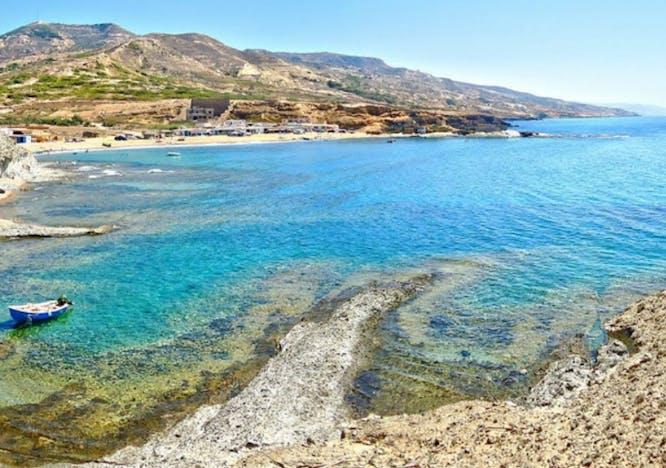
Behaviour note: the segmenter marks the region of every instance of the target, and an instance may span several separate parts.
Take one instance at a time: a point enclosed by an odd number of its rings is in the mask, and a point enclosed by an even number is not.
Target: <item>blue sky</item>
[[[588,102],[633,102],[666,106],[666,0],[578,0],[539,1],[385,0],[271,1],[265,0],[237,1],[69,0],[3,0],[0,30],[7,31],[37,19],[54,22],[81,23],[115,22],[137,33],[158,32],[203,32],[234,47],[292,51],[328,51],[381,57],[390,64],[418,69],[442,76],[477,83],[502,85],[539,94]]]

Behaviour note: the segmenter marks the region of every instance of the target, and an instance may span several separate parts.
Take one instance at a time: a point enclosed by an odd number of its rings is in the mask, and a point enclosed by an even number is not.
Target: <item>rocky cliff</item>
[[[31,152],[15,144],[5,135],[0,135],[0,203],[7,201],[13,196],[15,192],[25,188],[27,182],[39,182],[49,180],[63,176],[63,172],[47,167],[41,166]],[[13,239],[27,237],[67,237],[105,234],[113,230],[113,226],[85,227],[55,227],[21,223],[0,218],[0,240],[9,238]]]
[[[21,181],[26,181],[34,179],[39,172],[38,164],[36,159],[30,152],[23,148],[14,144],[6,135],[0,135],[0,189],[3,185],[3,180],[6,185],[16,185],[21,183]]]

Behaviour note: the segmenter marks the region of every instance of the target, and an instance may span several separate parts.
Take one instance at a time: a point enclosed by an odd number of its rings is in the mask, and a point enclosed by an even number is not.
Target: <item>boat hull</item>
[[[34,323],[38,323],[43,322],[57,318],[64,314],[70,305],[66,304],[58,308],[47,312],[28,312],[15,308],[9,307],[9,311],[12,318],[17,324]]]

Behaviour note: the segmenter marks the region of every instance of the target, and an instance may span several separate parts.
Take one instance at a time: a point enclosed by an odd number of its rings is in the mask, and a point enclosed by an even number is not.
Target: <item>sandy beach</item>
[[[183,138],[143,139],[116,141],[111,137],[90,138],[76,142],[54,141],[26,144],[25,147],[35,153],[54,152],[71,152],[110,149],[133,149],[159,147],[194,146],[236,144],[269,143],[307,141],[321,141],[366,138],[381,138],[394,137],[389,135],[371,135],[363,133],[309,133],[305,134],[266,134],[245,136],[241,137],[222,135],[183,137]]]
[[[142,139],[117,141],[112,137],[89,138],[82,141],[70,142],[61,141],[37,142],[27,144],[23,146],[36,154],[45,153],[91,151],[121,149],[162,148],[194,146],[273,143],[280,143],[314,141],[333,141],[363,139],[385,139],[389,140],[407,138],[496,138],[503,139],[520,137],[519,132],[511,130],[492,132],[479,132],[466,135],[462,135],[449,132],[435,132],[421,135],[401,134],[372,134],[360,132],[340,133],[271,134],[250,135],[241,137],[222,135],[181,137],[182,138]]]

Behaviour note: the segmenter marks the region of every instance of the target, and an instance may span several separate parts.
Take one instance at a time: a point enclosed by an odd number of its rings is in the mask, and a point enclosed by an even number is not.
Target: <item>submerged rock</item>
[[[237,466],[431,466],[664,466],[666,458],[666,362],[663,358],[666,348],[666,295],[666,290],[636,303],[604,326],[613,340],[600,348],[596,365],[584,360],[564,360],[553,368],[561,376],[569,372],[574,375],[563,380],[578,385],[589,375],[590,379],[585,387],[565,405],[528,408],[509,402],[464,401],[419,414],[357,420],[345,429],[345,437],[337,441],[309,446],[295,445],[252,453]]]
[[[429,284],[431,277],[426,275],[406,281],[382,286],[374,286],[362,291],[340,304],[328,319],[299,322],[279,343],[279,354],[272,358],[251,383],[238,395],[225,404],[200,408],[195,414],[175,426],[165,434],[158,435],[142,448],[128,448],[115,454],[109,461],[115,464],[151,466],[225,466],[232,463],[246,452],[266,447],[318,442],[341,438],[340,425],[351,418],[345,399],[357,369],[359,355],[366,345],[365,334],[380,316],[416,294]]]
[[[10,342],[4,342],[0,341],[0,359],[5,359],[14,354],[15,350],[15,349],[14,345]]]

